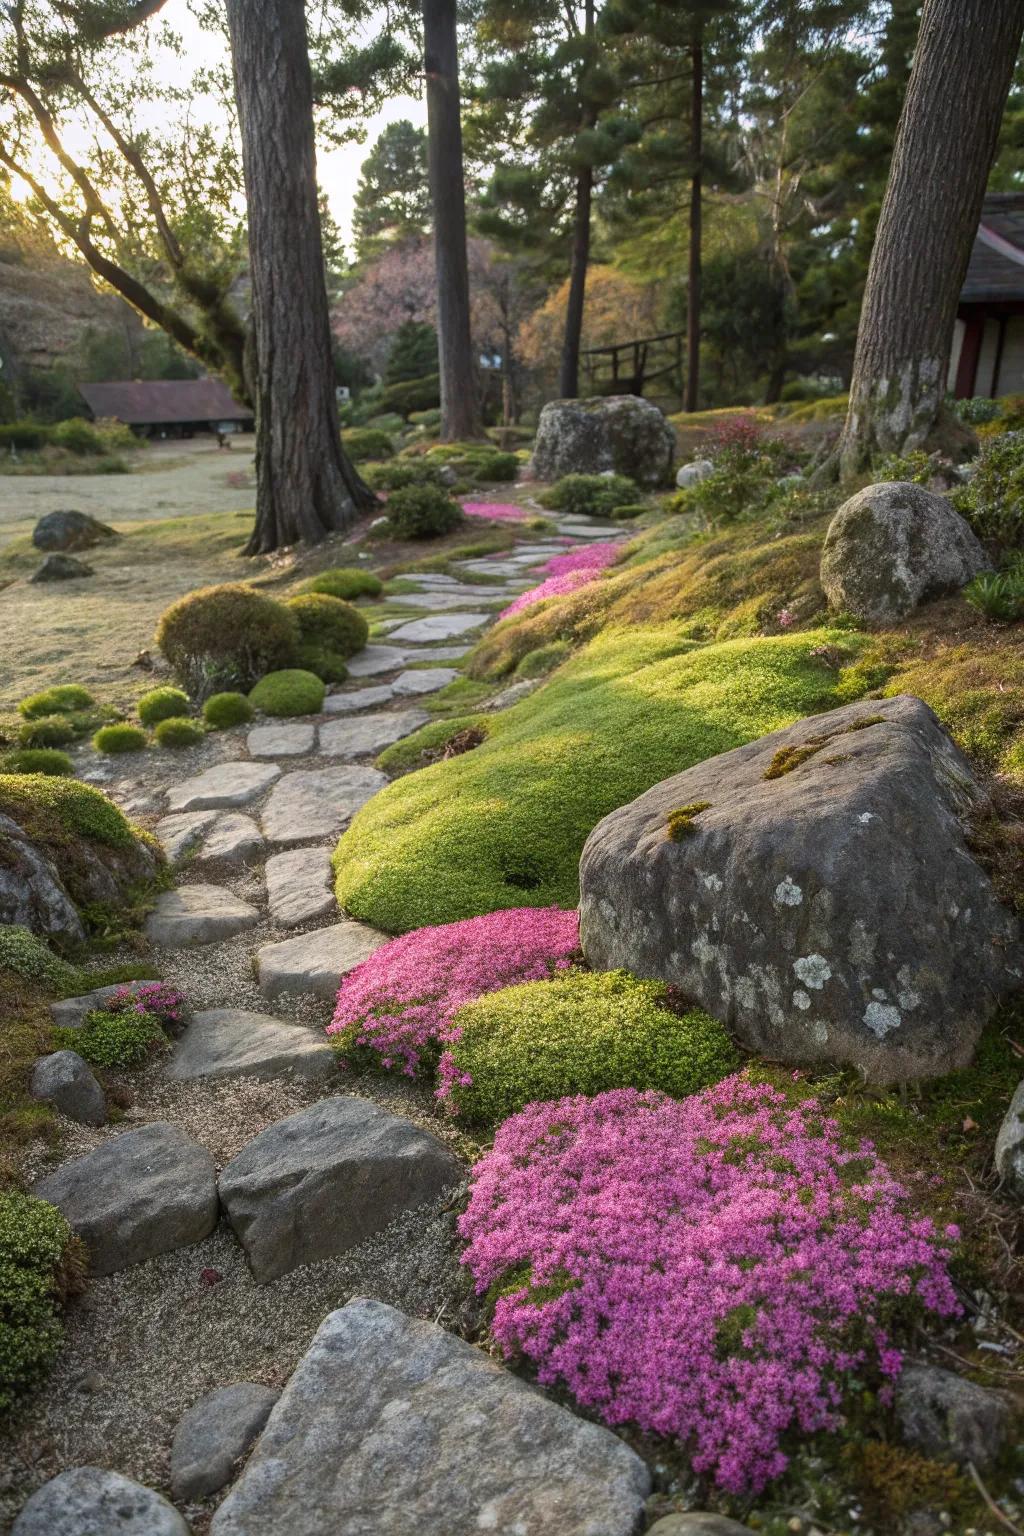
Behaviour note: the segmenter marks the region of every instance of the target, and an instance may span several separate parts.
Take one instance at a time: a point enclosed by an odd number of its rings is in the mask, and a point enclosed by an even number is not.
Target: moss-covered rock
[[[657,406],[637,396],[613,396],[580,400],[551,401],[541,411],[533,454],[533,471],[540,480],[553,481],[570,474],[601,474],[608,471],[627,476],[643,487],[653,487],[669,483],[676,446],[675,433]]]

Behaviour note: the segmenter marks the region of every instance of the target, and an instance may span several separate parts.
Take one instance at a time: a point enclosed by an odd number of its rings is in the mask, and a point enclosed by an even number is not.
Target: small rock
[[[116,531],[88,514],[73,510],[59,510],[44,515],[36,524],[32,534],[32,542],[39,550],[48,551],[76,552],[118,538]]]
[[[136,980],[131,982],[108,985],[78,996],[61,1000],[50,1004],[50,1011],[54,1024],[60,1027],[80,1028],[89,1012],[102,1008],[108,998],[126,989],[134,993],[140,988],[160,984],[154,980]]]
[[[478,612],[452,612],[413,620],[396,629],[391,637],[395,640],[413,642],[440,642],[458,637],[478,628],[488,621],[490,614]]]
[[[254,758],[265,758],[288,757],[306,755],[312,751],[315,743],[315,727],[308,723],[260,725],[254,728],[248,733],[247,746],[250,756]]]
[[[460,674],[456,669],[448,667],[431,667],[423,669],[403,671],[395,680],[394,687],[397,696],[417,696],[438,691],[456,680]]]
[[[390,645],[369,644],[361,651],[347,660],[346,665],[350,677],[361,678],[399,670],[406,662],[406,652]]]
[[[196,1501],[220,1490],[231,1478],[235,1463],[246,1453],[265,1425],[279,1393],[267,1387],[252,1383],[238,1383],[215,1390],[201,1400],[181,1419],[175,1432],[171,1454],[171,1489],[176,1500],[183,1503]]]
[[[700,483],[714,472],[714,465],[710,460],[700,459],[683,465],[678,469],[675,479],[676,486],[681,489],[688,489]]]
[[[336,908],[335,900],[331,886],[331,859],[327,849],[303,849],[285,851],[270,858],[265,867],[270,917],[277,925],[286,927],[297,926],[311,921]]]
[[[1024,1080],[1017,1088],[998,1132],[995,1146],[994,1159],[996,1170],[1009,1191],[1019,1198],[1024,1198]]]
[[[44,583],[92,577],[95,573],[93,568],[73,556],[57,554],[52,554],[47,557],[30,578],[31,583]]]
[[[962,1465],[971,1460],[982,1471],[998,1458],[1012,1428],[1014,1417],[1013,1400],[1004,1393],[977,1385],[951,1371],[936,1366],[911,1364],[905,1368],[897,1383],[895,1410],[901,1433],[906,1442],[926,1455],[940,1458],[951,1457]]]
[[[166,794],[169,812],[238,807],[249,804],[263,795],[280,776],[281,768],[275,764],[259,764],[242,761],[234,761],[216,765],[170,789]]]
[[[217,942],[254,927],[258,920],[257,910],[225,887],[206,884],[194,884],[163,892],[157,898],[154,909],[146,920],[146,936],[152,944],[168,948],[184,948]]]
[[[389,701],[393,695],[393,687],[389,684],[346,692],[333,693],[325,699],[323,710],[324,714],[346,714],[377,706]]]
[[[341,978],[387,940],[387,936],[354,920],[345,920],[332,926],[261,947],[257,953],[258,982],[261,992],[270,1000],[285,994],[313,994],[334,1001]]]
[[[263,837],[256,823],[248,816],[235,812],[228,812],[218,816],[207,834],[196,862],[200,864],[217,864],[226,869],[237,869],[255,862],[262,856],[265,846]]]
[[[543,678],[524,679],[507,687],[485,703],[481,708],[490,711],[505,709],[519,702],[534,692],[544,682]]]
[[[373,714],[329,722],[320,727],[319,748],[323,756],[351,759],[377,753],[385,747],[414,732],[431,718],[426,711],[418,709],[405,709],[385,713]]]
[[[441,484],[448,488],[451,488],[458,484],[459,477],[458,472],[452,464],[445,464],[440,467],[438,473]]]
[[[214,1165],[209,1153],[172,1124],[154,1121],[137,1130],[124,1132],[102,1143],[87,1155],[70,1161],[32,1187],[33,1194],[58,1206],[74,1231],[87,1245],[92,1273],[109,1274],[168,1251],[198,1243],[215,1228],[218,1212]]]
[[[274,788],[262,815],[263,830],[268,841],[275,844],[291,844],[333,837],[345,826],[353,814],[388,782],[385,775],[370,767],[340,767],[320,770],[302,770],[290,772]]]
[[[12,1529],[12,1536],[189,1536],[188,1526],[180,1514],[156,1492],[114,1472],[90,1466],[80,1466],[61,1473],[36,1491],[25,1504]]]
[[[72,1050],[61,1050],[36,1060],[31,1076],[30,1091],[33,1097],[48,1102],[69,1118],[79,1123],[97,1126],[105,1124],[107,1119],[105,1096],[99,1083],[82,1057]]]
[[[263,1080],[288,1074],[302,1080],[320,1080],[332,1074],[338,1062],[334,1051],[324,1036],[299,1025],[262,1014],[227,1008],[202,1011],[195,1014],[176,1046],[167,1069],[167,1076],[174,1081],[247,1077]]]

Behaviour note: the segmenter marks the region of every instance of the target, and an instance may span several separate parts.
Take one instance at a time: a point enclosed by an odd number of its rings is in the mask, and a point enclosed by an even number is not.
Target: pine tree
[[[428,182],[426,133],[405,119],[385,126],[362,165],[354,201],[353,227],[356,259],[361,263],[373,259],[389,246],[426,235],[430,221],[430,200]]]

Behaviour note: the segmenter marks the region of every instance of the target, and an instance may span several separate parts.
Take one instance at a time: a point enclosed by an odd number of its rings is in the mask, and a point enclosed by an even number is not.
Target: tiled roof
[[[235,421],[252,419],[252,410],[236,402],[228,388],[221,380],[211,377],[192,380],[133,381],[82,384],[80,390],[95,418],[114,418],[128,425],[169,424],[209,421]]]
[[[979,230],[975,240],[965,281],[961,294],[961,302],[973,303],[1024,300],[1024,193],[989,194],[985,199]]]

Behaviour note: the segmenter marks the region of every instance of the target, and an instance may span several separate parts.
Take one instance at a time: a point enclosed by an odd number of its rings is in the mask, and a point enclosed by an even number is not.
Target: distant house
[[[1024,393],[1024,194],[1018,193],[987,195],[960,298],[947,385],[957,398]]]
[[[83,384],[79,388],[93,418],[114,418],[146,437],[185,438],[200,432],[234,433],[253,430],[253,413],[249,408],[237,403],[224,382],[212,377],[190,380],[133,381]]]

